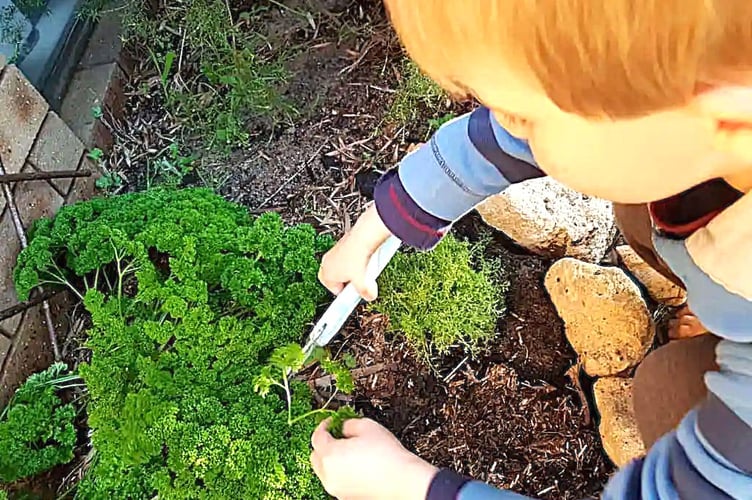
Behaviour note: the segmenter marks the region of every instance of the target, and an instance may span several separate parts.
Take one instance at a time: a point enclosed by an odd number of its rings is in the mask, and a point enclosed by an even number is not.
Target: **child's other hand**
[[[321,423],[312,436],[313,451],[311,461],[315,472],[322,482],[327,492],[341,500],[355,499],[364,500],[411,500],[425,498],[432,480],[438,469],[406,450],[388,430],[372,420],[366,419],[351,419],[344,422],[342,439],[334,439],[328,432],[329,419]]]
[[[347,284],[352,283],[360,295],[366,300],[371,301],[376,299],[378,292],[376,280],[367,280],[366,271],[369,259],[378,248],[390,235],[389,231],[380,219],[375,206],[371,206],[358,220],[350,232],[346,235],[328,252],[324,255],[319,272],[319,279],[326,288],[337,296]]]

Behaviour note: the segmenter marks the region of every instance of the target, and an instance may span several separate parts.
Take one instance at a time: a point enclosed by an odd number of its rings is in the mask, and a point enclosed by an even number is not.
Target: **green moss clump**
[[[474,353],[493,337],[498,319],[505,309],[504,296],[506,285],[497,278],[499,265],[482,260],[482,246],[459,241],[450,234],[430,253],[398,253],[379,279],[380,297],[372,307],[389,318],[389,332],[403,334],[423,359],[430,360],[431,356],[446,354],[452,346],[459,345]]]

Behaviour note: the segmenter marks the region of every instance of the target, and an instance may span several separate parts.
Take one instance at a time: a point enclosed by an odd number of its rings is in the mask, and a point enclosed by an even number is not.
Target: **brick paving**
[[[0,107],[3,111],[0,121],[0,158],[7,173],[86,169],[96,172],[96,167],[85,156],[85,147],[82,141],[56,113],[50,111],[42,96],[29,84],[15,66],[0,67]],[[54,360],[43,305],[38,305],[0,322],[0,408],[6,403],[13,392],[30,374],[45,368]],[[88,178],[29,181],[17,183],[12,187],[13,198],[25,231],[39,218],[53,216],[62,205],[91,197],[95,192],[95,176]],[[0,195],[0,311],[19,304],[13,281],[13,271],[21,246],[5,197]],[[51,299],[52,318],[59,336],[65,332],[66,309],[63,295]]]
[[[91,37],[69,85],[58,114],[50,110],[48,104],[15,66],[9,64],[0,56],[0,134],[0,158],[7,173],[86,169],[96,174],[90,177],[21,182],[13,186],[13,197],[25,230],[38,218],[53,216],[61,206],[90,198],[95,195],[98,167],[86,157],[86,149],[97,147],[106,149],[111,146],[112,136],[106,125],[94,116],[92,107],[101,106],[109,116],[120,116],[124,100],[121,81],[129,71],[128,62],[120,57],[122,16],[116,8],[111,15],[103,16]],[[43,305],[38,305],[0,322],[0,409],[4,406],[17,387],[31,374],[49,366],[53,358]],[[13,271],[21,246],[4,197],[0,191],[0,311],[19,304],[13,282]],[[67,313],[71,305],[68,294],[59,294],[49,301],[52,318],[58,337],[64,337],[67,330]]]

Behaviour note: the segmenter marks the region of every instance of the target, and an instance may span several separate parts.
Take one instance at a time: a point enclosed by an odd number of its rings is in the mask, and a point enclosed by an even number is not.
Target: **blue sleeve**
[[[409,245],[420,248],[429,248],[438,242],[451,224],[490,196],[499,193],[512,183],[542,176],[542,172],[535,166],[532,154],[526,142],[515,138],[505,131],[486,108],[480,108],[473,112],[453,120],[441,127],[426,144],[404,158],[397,169],[386,174],[377,185],[374,196],[379,215],[391,232]]]
[[[530,497],[523,496],[506,490],[499,490],[485,483],[477,481],[470,481],[460,491],[455,500],[531,500]]]
[[[671,269],[682,281],[687,291],[689,307],[708,330],[721,337],[738,342],[752,342],[752,302],[727,290],[721,285],[715,282],[695,264],[688,252],[684,241],[654,236],[654,243],[657,251]]]
[[[707,328],[722,339],[716,349],[716,361],[719,369],[704,376],[709,395],[702,403],[685,417],[676,431],[666,436],[649,451],[645,460],[632,464],[627,471],[620,471],[609,484],[604,499],[613,500],[640,498],[648,500],[680,499],[685,500],[752,499],[752,320],[752,303],[740,296],[733,294],[715,282],[696,265],[687,251],[685,241],[670,239],[655,234],[654,241],[657,251],[675,274],[682,280],[687,290],[689,306]]]
[[[448,469],[442,469],[437,473],[432,482],[427,493],[426,500],[532,500],[528,497],[522,496],[509,491],[497,489],[485,483],[466,478]]]
[[[723,341],[717,346],[717,360],[720,370],[706,374],[706,383],[710,391],[706,400],[684,418],[676,431],[667,435],[654,445],[643,460],[636,461],[619,471],[608,484],[603,496],[603,500],[715,500],[752,499],[752,385],[752,345]]]

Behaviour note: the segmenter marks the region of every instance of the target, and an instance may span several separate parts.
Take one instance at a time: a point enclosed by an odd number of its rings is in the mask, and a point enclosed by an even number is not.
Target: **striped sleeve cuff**
[[[460,491],[470,480],[448,469],[442,469],[434,477],[427,493],[426,500],[456,500],[459,496]]]
[[[391,170],[380,180],[375,189],[374,196],[377,211],[382,221],[391,232],[406,244],[415,248],[426,250],[433,248],[443,237],[451,226],[451,222],[437,217],[420,208],[407,193],[396,170]]]

